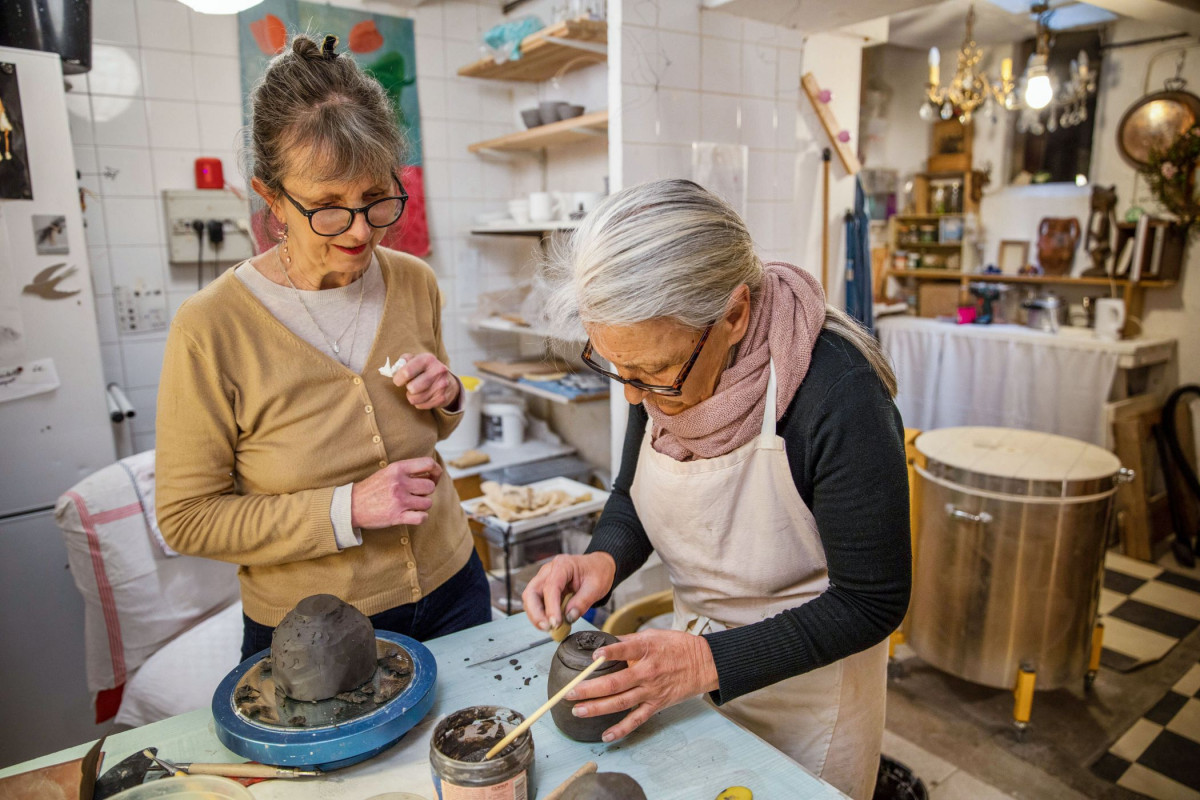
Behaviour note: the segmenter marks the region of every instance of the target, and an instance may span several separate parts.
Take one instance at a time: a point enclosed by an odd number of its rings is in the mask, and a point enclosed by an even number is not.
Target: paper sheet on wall
[[[15,365],[26,358],[24,327],[19,304],[19,288],[20,282],[13,267],[13,259],[8,240],[8,233],[3,208],[0,204],[0,366]]]
[[[0,403],[7,402],[55,390],[61,385],[52,358],[44,358],[21,364],[0,367]]]
[[[693,142],[692,180],[725,200],[744,218],[747,210],[748,146],[706,142]]]

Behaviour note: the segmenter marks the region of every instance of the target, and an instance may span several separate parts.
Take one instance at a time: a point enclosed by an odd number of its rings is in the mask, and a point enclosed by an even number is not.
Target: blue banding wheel
[[[408,653],[413,663],[413,673],[407,688],[376,710],[341,724],[310,728],[289,728],[256,722],[238,713],[233,698],[235,690],[244,675],[270,653],[265,649],[244,661],[223,679],[213,696],[212,709],[218,740],[230,750],[253,761],[276,766],[316,768],[327,771],[351,765],[367,759],[392,746],[427,715],[433,704],[437,670],[433,654],[418,641],[400,634],[376,630],[375,638],[398,645]]]

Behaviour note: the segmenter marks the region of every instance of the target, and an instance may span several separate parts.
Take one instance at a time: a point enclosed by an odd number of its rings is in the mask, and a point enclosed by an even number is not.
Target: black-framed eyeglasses
[[[688,360],[684,365],[672,384],[668,386],[648,384],[637,379],[627,379],[602,367],[591,358],[593,350],[590,338],[586,344],[581,355],[583,361],[589,368],[622,384],[628,385],[642,391],[665,396],[677,397],[682,394],[682,387],[697,360],[713,326],[709,325],[704,330],[700,339]]]
[[[400,195],[381,198],[362,207],[354,208],[335,206],[326,206],[314,209],[306,209],[281,186],[281,191],[297,210],[307,218],[314,233],[321,236],[331,237],[342,234],[352,226],[356,215],[362,212],[371,228],[385,228],[395,223],[403,213],[409,197],[398,176],[393,171],[392,176],[400,190]]]

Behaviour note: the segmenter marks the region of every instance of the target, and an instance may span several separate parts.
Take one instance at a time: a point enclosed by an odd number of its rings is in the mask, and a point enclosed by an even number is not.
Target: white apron
[[[631,494],[638,516],[666,567],[674,589],[675,627],[697,635],[757,622],[814,599],[829,586],[825,556],[813,516],[796,489],[782,439],[775,433],[776,377],[772,361],[761,435],[731,453],[714,458],[679,462],[652,449],[650,424],[643,439]],[[719,712],[756,734],[856,800],[870,800],[879,765],[885,710],[887,641],[834,663],[753,692],[718,707]]]

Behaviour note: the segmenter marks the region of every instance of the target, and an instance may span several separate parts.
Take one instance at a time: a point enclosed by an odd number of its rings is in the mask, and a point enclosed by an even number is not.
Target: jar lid
[[[594,651],[608,645],[617,643],[619,639],[613,635],[602,631],[589,630],[573,633],[559,645],[555,656],[568,668],[575,671],[580,671],[592,663]],[[624,669],[627,664],[622,661],[608,663],[598,668],[592,675],[604,674]]]

